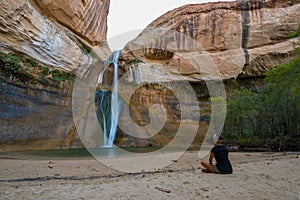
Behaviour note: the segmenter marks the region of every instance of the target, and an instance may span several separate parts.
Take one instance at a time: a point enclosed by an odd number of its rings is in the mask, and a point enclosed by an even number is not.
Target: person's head
[[[214,138],[212,139],[214,139],[214,143],[216,144],[218,144],[216,143],[221,144],[224,138],[222,135],[218,136],[217,134],[214,134]]]
[[[217,143],[222,143],[222,142],[224,138],[221,134],[218,138]]]

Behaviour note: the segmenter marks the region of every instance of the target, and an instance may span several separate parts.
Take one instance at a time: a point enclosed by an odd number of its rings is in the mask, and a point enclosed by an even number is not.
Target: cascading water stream
[[[110,101],[111,103],[109,91],[103,90],[98,90],[95,95],[96,99],[97,109],[97,117],[100,124],[103,130],[104,136],[103,144],[108,144],[107,140],[108,140],[106,135],[104,134],[107,134],[109,129],[110,129],[110,122],[108,121],[110,117],[109,118],[110,112]]]
[[[117,89],[118,83],[118,60],[120,55],[120,51],[118,50],[119,51],[114,51],[107,61],[104,61],[107,66],[104,70],[99,73],[98,82],[100,84],[102,84],[104,71],[106,70],[110,63],[114,65],[114,75],[112,89],[113,89],[111,94],[109,91],[101,90],[97,93],[100,97],[99,102],[98,100],[98,105],[101,115],[98,115],[98,117],[103,120],[99,120],[101,125],[102,125],[103,131],[103,142],[104,142],[103,146],[106,147],[112,147],[116,135],[117,129],[118,120],[120,112],[121,102],[118,97],[118,87]],[[106,98],[109,96],[110,94],[110,98]]]
[[[118,100],[118,77],[118,61],[120,53],[120,51],[117,51],[113,52],[113,58],[114,72],[113,89],[111,101],[111,118],[112,116],[111,123],[112,123],[111,126],[108,143],[108,146],[112,146],[114,141],[117,129],[118,120],[120,107],[120,103]]]

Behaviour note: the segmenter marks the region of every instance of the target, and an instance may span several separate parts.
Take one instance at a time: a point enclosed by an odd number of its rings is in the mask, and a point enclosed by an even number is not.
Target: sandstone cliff
[[[106,23],[109,5],[109,0],[74,0],[50,0],[45,1],[35,0],[30,1],[26,0],[1,0],[0,9],[0,83],[1,87],[0,96],[0,127],[0,148],[12,150],[19,149],[41,149],[71,147],[82,145],[76,133],[72,112],[72,90],[75,74],[81,74],[88,70],[89,63],[93,62],[94,57],[102,59],[106,59],[110,52],[106,42],[107,23]]]
[[[83,50],[91,50],[99,48],[99,44],[102,43],[103,47],[98,53],[100,57],[105,58],[110,52],[107,46],[105,46],[106,32],[106,16],[108,12],[108,6],[109,2],[104,4],[97,0],[85,2],[77,1],[77,3],[73,1],[36,1],[44,9],[40,13],[35,5],[27,1],[19,0],[14,1],[2,0],[0,7],[1,27],[0,38],[0,47],[2,51],[15,52],[20,52],[48,66],[70,71],[78,70],[83,65],[88,62],[89,57],[85,54]],[[56,23],[56,21],[62,24],[68,24],[69,30]],[[54,15],[42,15],[46,11],[50,12]],[[82,39],[87,39],[87,43]],[[92,21],[90,15],[93,16]]]
[[[160,85],[160,83],[180,87],[180,82],[189,81],[192,85],[199,101],[201,115],[198,133],[193,144],[198,145],[202,142],[207,130],[216,131],[219,127],[209,127],[209,114],[210,106],[208,101],[209,93],[216,91],[221,88],[207,90],[206,84],[212,79],[225,80],[225,86],[228,93],[233,85],[255,88],[261,86],[263,73],[280,64],[287,64],[292,58],[291,53],[299,43],[299,38],[290,39],[288,35],[297,29],[300,22],[300,1],[266,0],[239,0],[235,2],[223,2],[187,5],[173,10],[163,15],[153,22],[136,38],[128,43],[122,51],[122,62],[123,68],[129,76],[128,81],[137,84],[144,83],[128,102],[131,107],[132,115],[138,124],[149,124],[149,108],[154,104],[160,104],[166,111],[168,118],[166,125],[154,138],[138,140],[127,136],[120,130],[120,135],[125,135],[125,139],[121,137],[116,141],[121,145],[139,144],[150,145],[166,145],[176,133],[180,123],[189,123],[181,118],[179,109],[190,109],[186,106],[192,103],[187,97],[184,102],[184,106],[180,108],[178,99],[167,88]],[[185,88],[181,88],[180,95],[189,97]],[[120,123],[125,123],[129,120],[121,116]],[[189,111],[191,120],[193,111]],[[232,80],[238,80],[231,83],[227,81]]]
[[[106,22],[107,18],[109,5],[109,1],[105,0],[78,0],[74,1],[66,0],[33,0],[38,6],[42,13],[45,13],[46,16],[56,21],[69,28],[78,35],[88,40],[93,45],[99,44],[106,40],[107,26]]]
[[[292,39],[288,38],[288,34],[296,30],[300,21],[300,0],[239,0],[235,2],[227,2],[187,5],[168,12],[149,25],[141,35],[129,43],[122,52],[120,72],[128,75],[129,87],[134,85],[139,87],[130,99],[125,97],[128,87],[120,94],[129,106],[132,116],[120,116],[120,122],[123,126],[130,125],[128,117],[132,117],[138,125],[145,126],[150,123],[149,108],[154,104],[161,104],[167,113],[167,123],[159,133],[147,139],[131,137],[129,132],[119,130],[116,143],[122,146],[159,146],[168,144],[174,138],[182,119],[187,125],[196,122],[200,124],[194,145],[200,145],[209,127],[209,121],[207,113],[210,109],[208,88],[203,81],[217,78],[228,79],[252,78],[261,77],[263,73],[279,64],[284,64],[291,60],[290,52],[295,48],[298,38]],[[0,144],[2,149],[30,149],[76,147],[81,145],[75,130],[71,107],[71,95],[75,73],[81,75],[89,69],[94,57],[104,59],[111,53],[106,44],[107,17],[109,0],[17,0],[13,1],[1,0],[0,9],[0,86],[0,106],[1,110],[0,121]],[[185,86],[180,84],[184,81],[190,81],[197,96],[201,114],[199,123],[197,117],[199,110],[193,110],[192,101]],[[112,70],[108,69],[104,78],[107,86],[111,86],[112,78]],[[175,88],[179,88],[178,96],[183,99],[183,104],[171,91]],[[257,85],[254,80],[245,79],[242,84]],[[189,115],[182,116],[179,109],[185,109]],[[165,87],[155,83],[170,82]],[[141,87],[140,83],[147,83]]]
[[[298,40],[288,38],[288,34],[296,30],[300,21],[300,8],[299,1],[258,0],[253,1],[241,0],[234,2],[226,2],[187,5],[170,11],[153,22],[135,39],[126,45],[123,51],[123,56],[125,60],[132,60],[136,59],[143,60],[148,63],[147,67],[153,63],[160,63],[170,69],[169,75],[177,71],[178,76],[183,76],[195,81],[204,79],[208,77],[219,76],[225,79],[244,77],[260,76],[266,71],[279,64],[287,63],[290,59],[288,54],[295,48],[295,44]]]

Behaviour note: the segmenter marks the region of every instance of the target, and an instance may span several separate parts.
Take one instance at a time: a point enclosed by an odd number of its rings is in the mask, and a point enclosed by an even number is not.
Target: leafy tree
[[[296,58],[286,65],[281,65],[266,73],[265,82],[265,86],[260,91],[256,92],[247,89],[243,89],[228,102],[228,111],[225,126],[223,132],[229,139],[241,142],[250,142],[259,139],[267,143],[271,141],[275,142],[282,141],[289,142],[295,146],[300,145],[300,56],[298,48],[295,52]]]

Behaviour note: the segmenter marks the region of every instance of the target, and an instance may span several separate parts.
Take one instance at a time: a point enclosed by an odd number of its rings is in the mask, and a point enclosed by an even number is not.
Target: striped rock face
[[[0,102],[1,111],[0,128],[0,149],[5,150],[30,149],[45,149],[82,146],[76,132],[72,112],[72,89],[75,74],[85,73],[80,69],[88,70],[87,64],[93,59],[88,51],[93,52],[101,59],[105,59],[111,53],[106,43],[107,17],[110,0],[31,0],[2,0],[0,6],[0,83],[1,87]]]
[[[291,58],[288,54],[293,50],[298,39],[289,39],[288,34],[296,30],[298,27],[300,16],[300,1],[239,0],[235,2],[228,2],[197,4],[187,5],[173,10],[163,15],[150,24],[138,37],[127,44],[123,51],[123,60],[141,60],[145,62],[145,68],[158,64],[162,65],[170,69],[170,76],[174,75],[174,79],[183,79],[188,78],[195,81],[205,79],[209,77],[220,76],[224,79],[228,79],[240,77],[252,77],[261,76],[263,73],[279,64],[287,63]],[[213,72],[212,65],[218,69],[217,73]],[[177,71],[177,74],[172,71]]]
[[[110,1],[108,0],[46,0],[33,0],[38,6],[41,11],[51,18],[55,19],[57,21],[70,29],[79,35],[83,37],[93,44],[99,44],[106,40],[107,24],[106,24],[108,12]]]
[[[159,85],[164,84],[172,85],[171,90],[179,87],[180,95],[186,97],[183,104],[190,106],[191,102],[188,98],[187,89],[181,87],[180,82],[190,82],[199,101],[201,115],[197,135],[193,144],[196,145],[202,143],[208,128],[210,113],[209,99],[211,90],[205,86],[205,82],[216,79],[224,81],[226,91],[230,91],[230,87],[235,84],[244,87],[259,88],[262,84],[262,77],[265,72],[280,64],[285,64],[294,58],[291,54],[300,38],[288,38],[289,34],[298,28],[300,16],[300,1],[256,0],[239,0],[235,2],[224,2],[186,5],[168,12],[154,21],[136,38],[128,43],[123,50],[120,63],[129,76],[128,81],[137,84],[143,84],[132,96],[127,102],[131,109],[131,117],[140,125],[148,125],[149,121],[149,109],[154,104],[159,104],[164,108],[167,114],[167,121],[165,127],[156,135],[148,139],[138,139],[127,136],[121,132],[117,138],[117,143],[124,146],[157,145],[165,145],[173,139],[181,123],[187,124],[194,120],[192,114],[186,119],[180,118],[180,108],[178,98],[174,97],[173,92]],[[120,116],[120,122],[128,126],[128,117]],[[229,83],[231,79],[236,80],[233,84]]]

